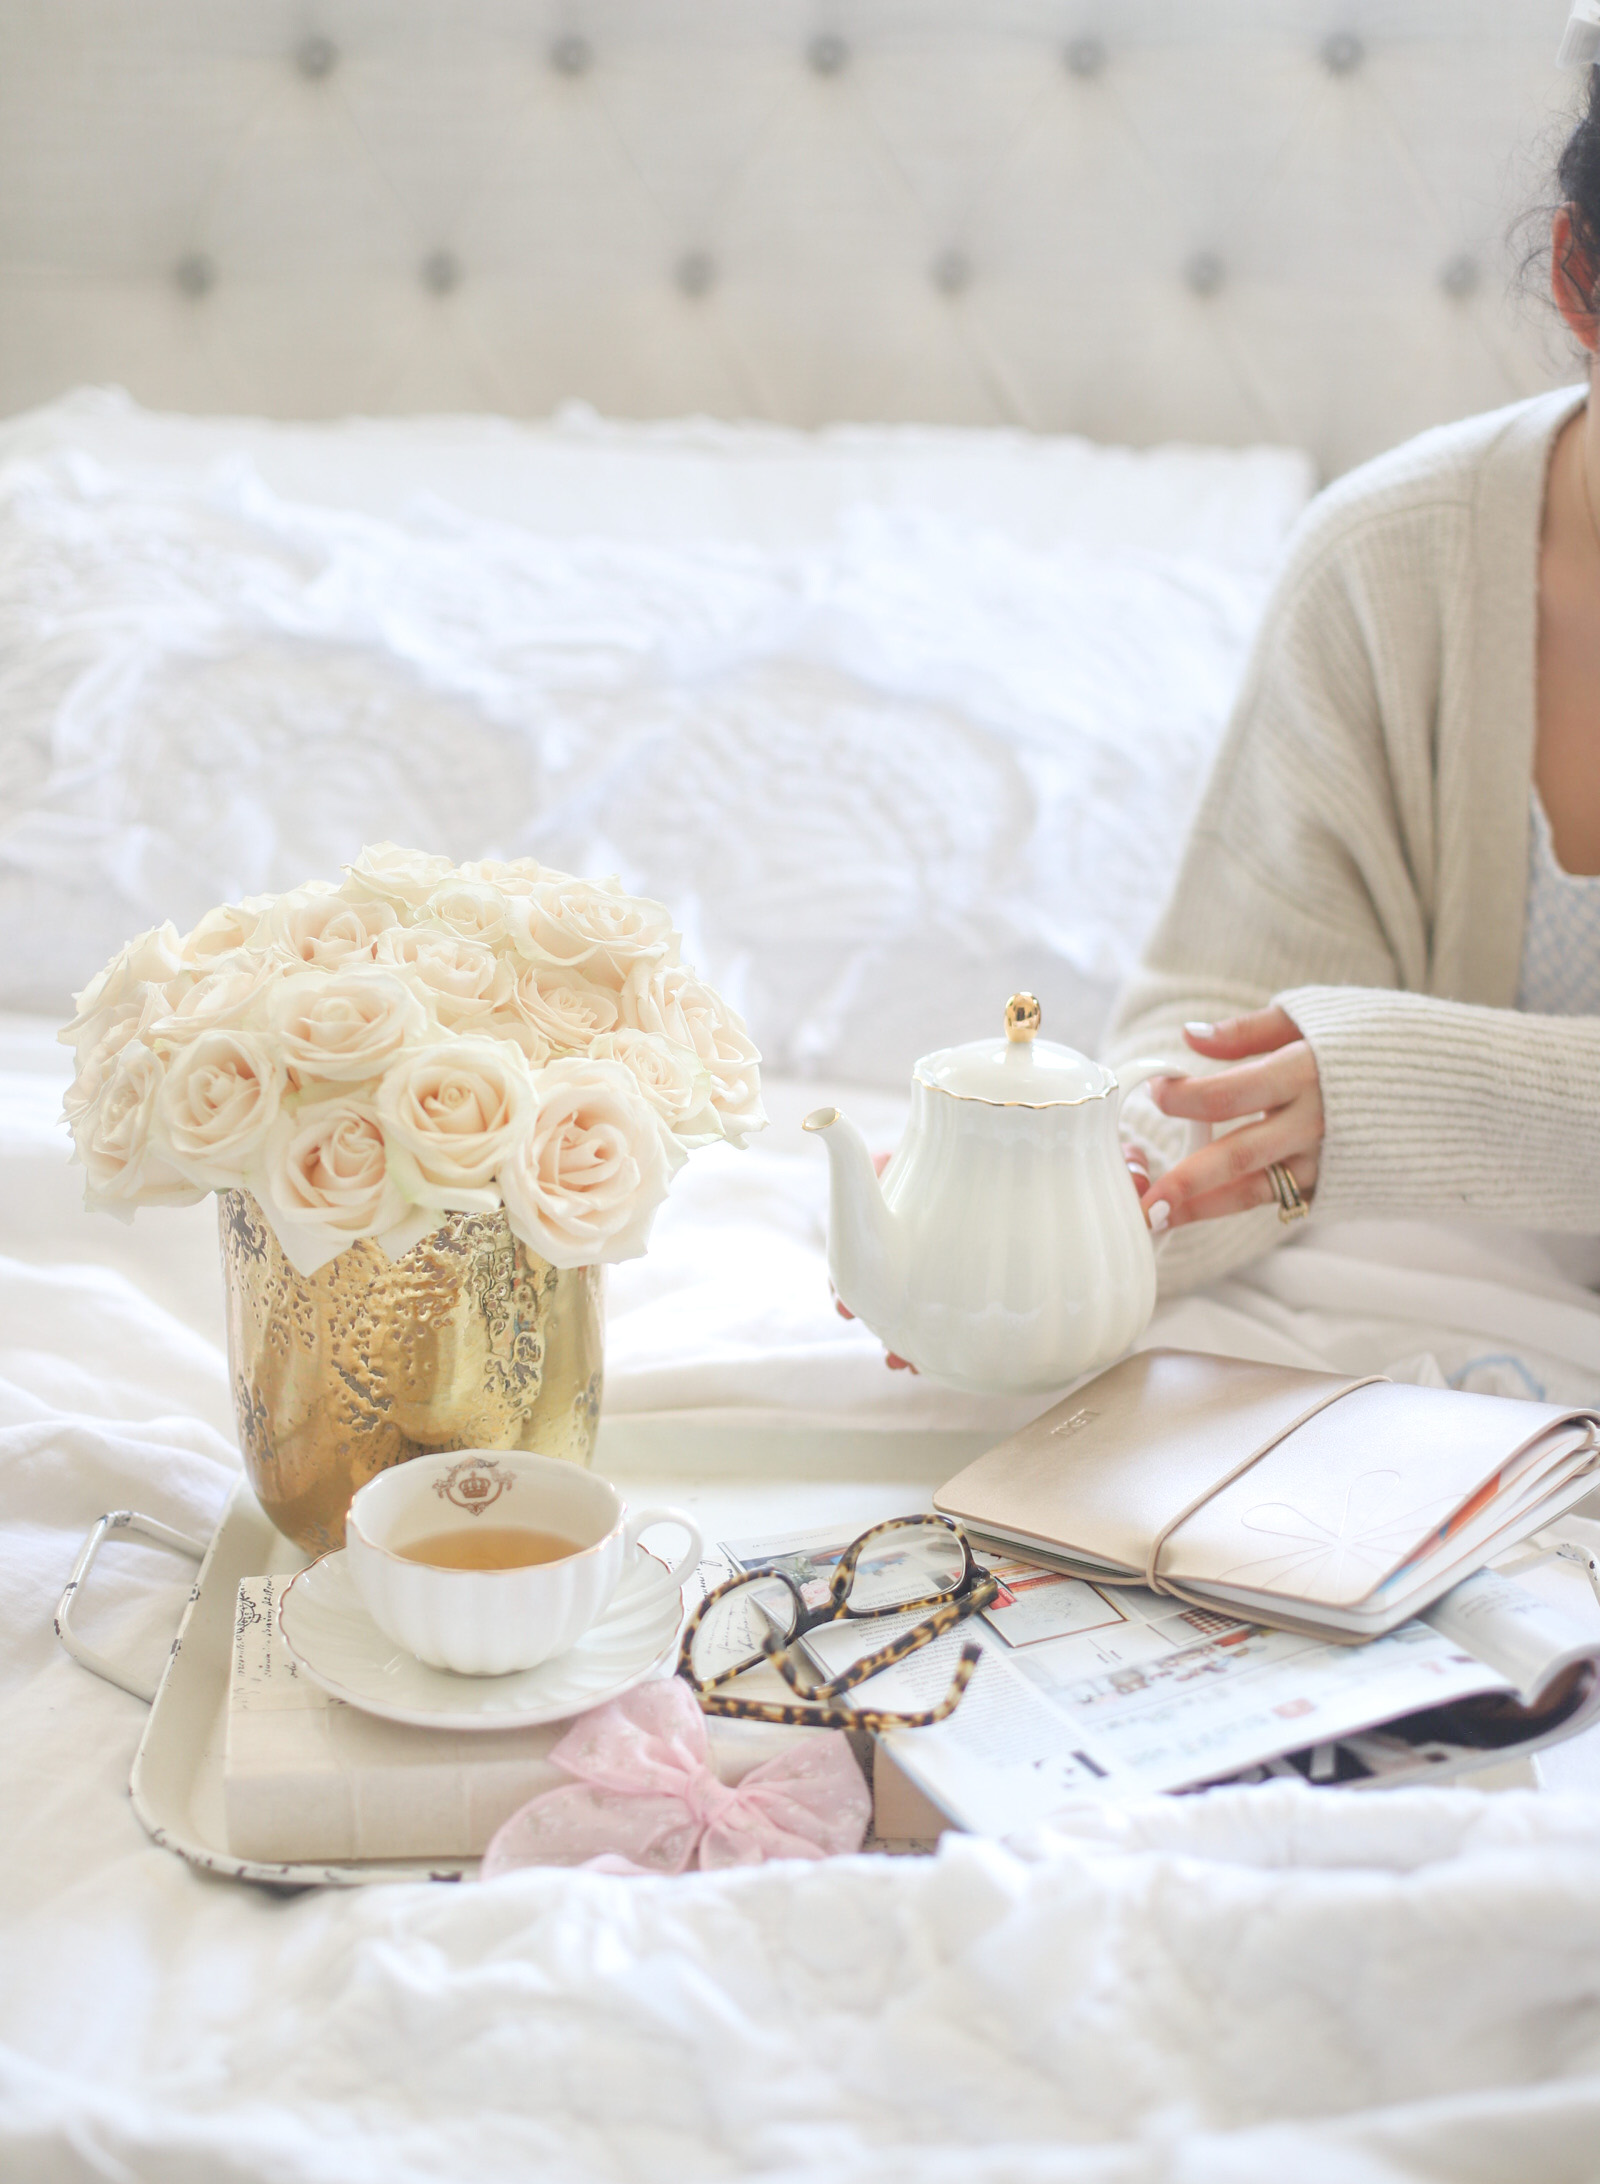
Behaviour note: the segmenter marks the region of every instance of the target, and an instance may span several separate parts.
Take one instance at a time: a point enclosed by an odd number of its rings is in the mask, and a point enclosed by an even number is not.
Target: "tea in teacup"
[[[582,1551],[581,1542],[556,1533],[523,1526],[504,1525],[471,1530],[452,1529],[439,1531],[391,1548],[391,1552],[406,1560],[448,1569],[503,1570],[553,1562]]]

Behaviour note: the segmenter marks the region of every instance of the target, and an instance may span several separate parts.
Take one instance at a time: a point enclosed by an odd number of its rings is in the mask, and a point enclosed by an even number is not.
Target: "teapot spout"
[[[831,1178],[828,1244],[829,1273],[839,1300],[879,1338],[888,1341],[901,1315],[906,1289],[906,1246],[901,1226],[885,1201],[869,1150],[859,1130],[834,1107],[823,1107],[804,1118],[803,1129],[821,1135],[830,1160]]]

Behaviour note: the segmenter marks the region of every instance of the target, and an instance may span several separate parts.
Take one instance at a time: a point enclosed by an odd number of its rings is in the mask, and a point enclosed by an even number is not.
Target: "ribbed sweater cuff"
[[[1314,1203],[1319,1217],[1464,1213],[1552,1228],[1600,1231],[1600,1020],[1529,1016],[1385,989],[1307,985],[1275,996],[1313,1047],[1321,1079],[1326,1131]]]

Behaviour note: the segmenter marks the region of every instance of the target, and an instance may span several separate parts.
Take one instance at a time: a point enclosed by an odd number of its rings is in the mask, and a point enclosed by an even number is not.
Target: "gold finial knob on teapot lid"
[[[1038,999],[1030,993],[1023,992],[1012,995],[1006,1006],[1005,1023],[1007,1039],[1014,1043],[1030,1043],[1039,1030],[1042,1019],[1042,1010]]]

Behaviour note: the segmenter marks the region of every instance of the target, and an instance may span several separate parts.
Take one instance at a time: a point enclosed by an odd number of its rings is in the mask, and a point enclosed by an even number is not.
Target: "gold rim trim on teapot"
[[[955,1091],[924,1074],[920,1061],[913,1069],[913,1081],[948,1098],[999,1108],[1012,1108],[1036,1111],[1083,1105],[1106,1098],[1120,1089],[1115,1075],[1105,1070],[1108,1081],[1101,1089],[1071,1098],[1059,1097],[1042,1100],[1002,1099],[987,1094]],[[1019,992],[1012,995],[1005,1006],[1004,1021],[1006,1040],[1013,1045],[1030,1045],[1042,1026],[1042,1006],[1035,994]],[[807,1118],[804,1128],[824,1128],[819,1112],[818,1118]],[[829,1111],[829,1121],[837,1111]]]

